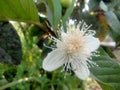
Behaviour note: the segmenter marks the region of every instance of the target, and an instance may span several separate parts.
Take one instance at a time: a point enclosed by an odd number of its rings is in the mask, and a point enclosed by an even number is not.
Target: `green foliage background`
[[[74,74],[69,75],[65,77],[64,73],[59,69],[53,72],[47,72],[42,69],[42,62],[44,58],[51,50],[43,46],[43,43],[50,44],[49,40],[46,38],[49,33],[55,37],[57,37],[57,33],[62,25],[66,31],[66,21],[70,19],[74,19],[79,22],[80,20],[84,20],[88,24],[92,24],[91,29],[96,29],[96,36],[102,41],[108,35],[110,35],[117,45],[116,48],[117,48],[120,47],[120,38],[119,40],[120,34],[120,0],[89,0],[88,4],[85,0],[81,0],[75,1],[73,0],[69,6],[63,7],[59,0],[38,0],[35,2],[32,0],[0,0],[0,22],[1,20],[0,27],[0,63],[1,61],[0,68],[0,90],[57,90],[86,90],[86,81],[79,80]],[[102,90],[119,90],[120,86],[120,67],[119,63],[115,61],[114,55],[112,51],[114,48],[101,46],[98,50],[100,55],[97,57],[93,57],[93,61],[97,63],[100,66],[90,68],[91,73],[90,77],[95,81],[101,86]],[[90,9],[83,12],[84,11],[86,3]],[[41,14],[47,15],[46,17],[42,17]],[[77,2],[77,6],[73,5]],[[10,22],[15,21],[17,22]]]

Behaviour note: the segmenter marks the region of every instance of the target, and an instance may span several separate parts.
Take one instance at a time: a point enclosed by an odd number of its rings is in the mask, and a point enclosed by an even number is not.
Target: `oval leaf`
[[[94,62],[96,62],[96,64],[100,66],[91,68],[90,69],[93,76],[93,78],[94,78],[102,83],[103,82],[105,84],[113,87],[113,89],[110,89],[111,90],[119,90],[120,86],[120,65],[108,56],[103,49],[98,50],[100,51],[100,56],[98,57],[93,58]],[[109,89],[104,89],[103,87],[103,90],[109,90]]]
[[[0,20],[10,20],[23,21],[32,23],[35,22],[39,22],[39,19],[37,10],[33,1],[34,0],[0,0]]]

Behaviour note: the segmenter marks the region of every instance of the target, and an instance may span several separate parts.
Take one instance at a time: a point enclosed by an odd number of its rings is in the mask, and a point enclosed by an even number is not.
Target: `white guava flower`
[[[90,65],[88,64],[95,64],[94,62],[90,60],[95,53],[98,48],[100,44],[100,42],[98,38],[94,37],[94,33],[95,34],[93,30],[87,30],[91,27],[87,25],[86,24],[86,23],[82,21],[78,23],[80,24],[75,25],[69,24],[66,33],[62,31],[60,35],[59,39],[52,37],[52,39],[56,44],[56,48],[48,54],[46,58],[44,59],[43,64],[42,66],[44,70],[51,71],[52,71],[58,68],[63,65],[64,66],[64,70],[67,71],[71,70],[72,71],[76,74],[77,77],[83,80],[87,79],[88,78],[90,73],[89,68]]]

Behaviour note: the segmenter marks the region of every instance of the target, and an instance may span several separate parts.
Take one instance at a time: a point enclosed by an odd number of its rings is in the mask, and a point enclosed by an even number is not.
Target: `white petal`
[[[48,54],[46,58],[44,59],[42,67],[44,67],[42,68],[48,71],[52,71],[58,68],[64,64],[65,60],[65,56],[64,52],[61,51],[61,50],[55,49],[57,50],[54,50]]]
[[[73,68],[74,69],[76,69],[74,71],[77,77],[83,80],[86,80],[89,76],[90,73],[88,68],[87,63],[86,61],[82,62],[75,60],[75,61],[71,63]]]
[[[100,43],[99,39],[92,36],[88,36],[86,41],[85,44],[85,48],[87,48],[91,51],[89,52],[92,52],[99,48],[100,44]]]

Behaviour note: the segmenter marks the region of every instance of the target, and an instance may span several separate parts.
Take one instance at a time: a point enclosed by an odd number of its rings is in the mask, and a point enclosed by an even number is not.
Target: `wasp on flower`
[[[99,47],[100,46],[100,42],[98,38],[94,37],[95,31],[93,30],[89,30],[90,26],[85,23],[84,21],[81,21],[77,24],[75,24],[75,22],[72,24],[68,24],[67,31],[68,32],[64,32],[64,30],[61,31],[59,39],[55,38],[56,37],[51,36],[52,40],[56,43],[56,48],[53,49],[46,57],[43,62],[43,66],[42,64],[43,69],[48,71],[52,71],[58,68],[63,65],[64,66],[64,70],[67,71],[71,70],[72,71],[76,74],[77,77],[83,80],[87,79],[88,78],[90,74],[89,67],[90,65],[95,64],[91,59],[93,55],[94,57],[96,51]]]

